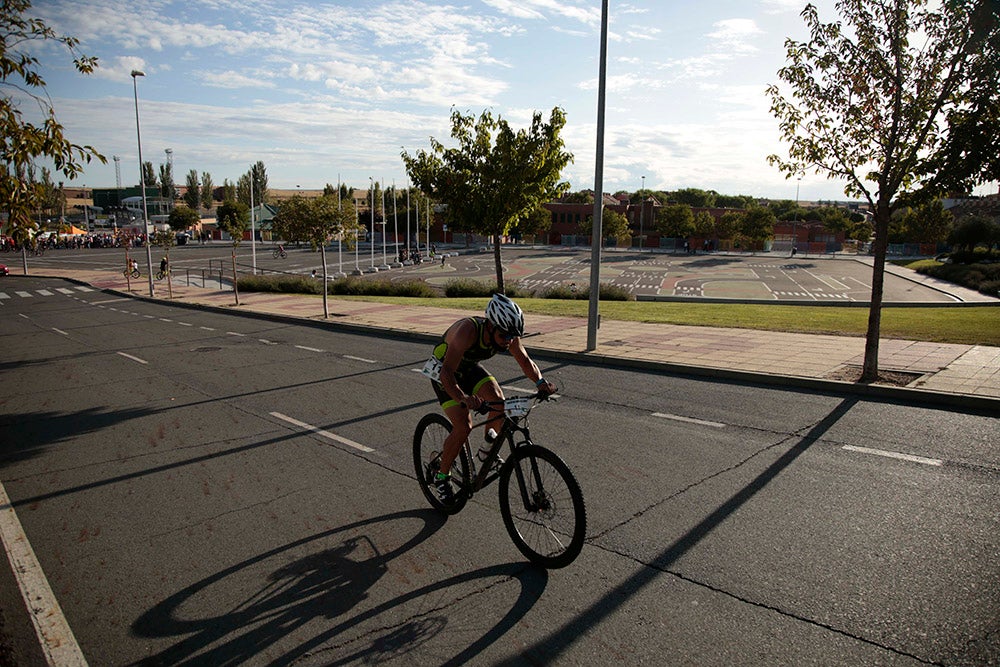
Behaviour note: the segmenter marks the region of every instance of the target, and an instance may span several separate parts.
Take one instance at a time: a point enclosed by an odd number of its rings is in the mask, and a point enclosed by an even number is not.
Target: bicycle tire
[[[452,466],[453,485],[457,480],[458,487],[455,491],[455,501],[450,504],[443,504],[437,496],[433,483],[433,476],[437,470],[444,441],[451,430],[451,424],[447,418],[437,413],[428,413],[418,422],[413,439],[413,458],[417,481],[426,499],[436,510],[449,515],[458,513],[465,505],[468,499],[467,489],[471,486],[468,473],[471,470],[467,448],[463,446]]]
[[[582,490],[569,468],[555,452],[537,445],[528,445],[517,449],[501,468],[499,482],[499,502],[504,524],[514,544],[525,557],[534,564],[550,569],[568,566],[581,552],[586,534],[586,512]],[[530,500],[527,508],[522,498],[526,496]],[[522,484],[527,486],[522,497]]]

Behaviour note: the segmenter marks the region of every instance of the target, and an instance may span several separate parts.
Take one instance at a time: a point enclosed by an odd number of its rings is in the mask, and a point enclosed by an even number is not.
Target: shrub
[[[445,296],[451,298],[474,297],[489,297],[496,292],[496,283],[486,283],[472,279],[454,279],[447,282],[444,289]],[[529,298],[535,295],[532,291],[523,289],[514,283],[505,285],[505,294],[512,298]]]
[[[553,299],[590,299],[590,294],[589,290],[574,290],[569,286],[561,284],[549,288],[539,295],[540,298]],[[634,296],[629,293],[627,289],[617,286],[605,283],[601,283],[599,287],[599,300],[611,301],[626,301],[633,300]]]
[[[433,287],[419,280],[399,281],[378,280],[368,281],[352,277],[328,282],[328,293],[343,295],[364,295],[422,297],[435,297],[439,294]],[[241,276],[238,282],[238,288],[243,291],[252,292],[296,293],[303,294],[322,294],[322,281],[308,276],[284,275],[252,275]]]

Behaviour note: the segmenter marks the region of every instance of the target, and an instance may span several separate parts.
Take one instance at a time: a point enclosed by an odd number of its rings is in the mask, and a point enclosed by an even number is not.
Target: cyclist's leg
[[[450,406],[444,408],[444,412],[452,425],[451,431],[444,442],[440,460],[440,473],[445,474],[450,473],[451,467],[468,437],[472,427],[472,417],[468,409],[461,405],[453,402]]]
[[[483,369],[485,376],[477,384],[474,391],[478,396],[484,400],[492,403],[504,400],[504,396],[501,388],[495,378]],[[504,413],[502,407],[496,407],[489,412],[490,421],[488,421],[484,428],[487,432],[491,427],[498,433],[503,422],[503,417]]]

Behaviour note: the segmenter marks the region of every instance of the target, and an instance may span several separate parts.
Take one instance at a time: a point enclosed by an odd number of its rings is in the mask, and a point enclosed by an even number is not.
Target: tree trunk
[[[328,272],[325,248],[325,244],[320,246],[322,263],[323,296],[323,304],[324,318],[329,319],[328,297],[327,280],[327,270]]]
[[[169,255],[169,251],[168,247],[165,251],[167,259],[167,273],[166,278],[168,282],[168,298],[172,300],[173,299],[172,290],[171,270],[171,265]]]
[[[235,298],[235,305],[239,306],[238,281],[237,273],[236,252],[234,247],[232,254],[233,270],[233,287]]]
[[[863,383],[871,383],[878,379],[878,358],[880,331],[881,313],[884,283],[884,274],[888,242],[888,229],[890,212],[887,207],[879,205],[876,212],[874,255],[870,308],[866,340],[863,369],[859,381]]]
[[[500,234],[495,234],[493,238],[494,246],[494,254],[496,275],[497,293],[501,294],[505,294],[505,287],[503,273],[503,268],[501,259]]]

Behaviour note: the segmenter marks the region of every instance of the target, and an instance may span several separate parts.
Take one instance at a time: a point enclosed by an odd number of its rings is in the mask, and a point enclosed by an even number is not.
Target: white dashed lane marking
[[[366,446],[344,437],[319,428],[309,424],[277,412],[271,412],[270,415],[281,420],[294,425],[302,429],[356,449],[363,452],[369,453],[375,450]]]

